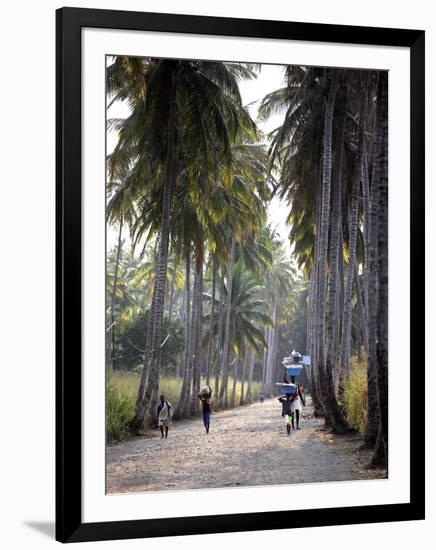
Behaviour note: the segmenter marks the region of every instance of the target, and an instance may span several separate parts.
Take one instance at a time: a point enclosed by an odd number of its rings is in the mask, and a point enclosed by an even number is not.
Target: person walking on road
[[[169,437],[168,436],[168,430],[171,419],[172,413],[173,408],[171,404],[166,400],[164,395],[160,395],[160,402],[157,408],[158,423],[161,433],[161,438],[164,438],[164,429],[165,427],[165,438]]]
[[[297,392],[294,396],[291,403],[291,409],[292,429],[296,430],[295,429],[295,419],[296,421],[296,429],[299,430],[300,411],[302,411],[302,406],[306,405],[303,393],[304,393],[304,386],[298,383],[297,388]]]
[[[201,402],[202,407],[202,411],[203,421],[207,435],[209,432],[210,427],[211,405],[211,399],[212,391],[209,386],[205,386],[199,394],[199,398]]]
[[[282,406],[282,415],[285,419],[287,433],[288,437],[291,433],[292,412],[291,410],[292,402],[292,398],[290,394],[286,394],[286,395],[279,398],[279,402],[281,402]]]

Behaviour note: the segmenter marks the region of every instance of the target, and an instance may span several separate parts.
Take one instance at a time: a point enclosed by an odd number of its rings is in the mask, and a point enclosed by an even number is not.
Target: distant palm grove
[[[356,429],[364,433],[364,445],[373,448],[373,465],[386,466],[388,453],[388,309],[388,167],[387,72],[294,66],[282,66],[283,86],[261,99],[255,118],[241,99],[241,83],[262,77],[262,65],[222,62],[123,57],[111,57],[107,67],[107,107],[123,103],[130,108],[127,118],[107,118],[108,131],[117,135],[116,145],[107,157],[107,230],[111,240],[107,250],[106,307],[107,421],[112,440],[156,424],[158,397],[163,392],[173,402],[176,418],[199,415],[198,393],[204,384],[211,385],[214,409],[233,407],[277,393],[275,383],[283,380],[282,358],[295,349],[312,358],[303,381],[311,396],[315,414],[325,418],[326,427],[339,435]],[[273,199],[287,205],[288,240],[281,237],[268,210]],[[282,122],[266,136],[256,124],[280,113]]]

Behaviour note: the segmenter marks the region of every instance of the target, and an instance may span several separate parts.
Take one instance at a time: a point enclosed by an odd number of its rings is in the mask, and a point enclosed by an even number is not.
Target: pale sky
[[[257,112],[261,99],[270,92],[283,86],[284,67],[277,65],[262,65],[261,71],[257,79],[240,81],[240,90],[244,106],[249,104],[249,110],[250,114],[264,134],[267,134],[277,127],[281,125],[283,119],[284,113],[271,115],[266,121],[261,121],[257,119]],[[288,236],[290,227],[286,225],[285,221],[289,211],[289,206],[277,198],[273,198],[268,208],[268,217],[270,222],[285,242],[290,252],[290,247]],[[128,106],[124,103],[118,102],[112,105],[108,112],[108,118],[123,118],[127,116],[129,112]],[[107,153],[110,154],[115,146],[117,141],[117,136],[115,132],[109,131],[107,137]],[[109,248],[115,244],[117,236],[117,232],[112,230],[112,228],[108,228],[108,244]]]

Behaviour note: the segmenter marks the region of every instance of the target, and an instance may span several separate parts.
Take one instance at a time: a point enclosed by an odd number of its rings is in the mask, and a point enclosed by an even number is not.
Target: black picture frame
[[[264,38],[406,47],[410,49],[411,73],[410,78],[411,136],[410,146],[411,232],[411,348],[413,352],[413,363],[420,366],[419,385],[422,390],[424,379],[424,272],[422,268],[424,255],[424,193],[425,171],[424,157],[425,31],[413,30],[226,18],[70,8],[61,8],[56,13],[56,177],[57,182],[56,215],[57,245],[56,276],[57,320],[56,441],[56,540],[63,542],[73,542],[228,532],[346,524],[370,523],[425,519],[424,494],[425,427],[422,416],[424,393],[418,390],[418,379],[411,375],[409,411],[411,415],[410,503],[301,510],[293,511],[291,515],[286,511],[123,521],[82,523],[81,412],[81,377],[80,370],[82,347],[81,321],[82,309],[81,275],[82,271],[81,186],[81,29],[85,27]]]

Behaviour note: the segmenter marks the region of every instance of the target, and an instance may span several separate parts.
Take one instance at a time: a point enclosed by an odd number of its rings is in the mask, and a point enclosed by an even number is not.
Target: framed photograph
[[[104,540],[424,519],[424,255],[424,31],[86,9],[64,8],[57,11],[57,404],[56,539],[62,542]]]

